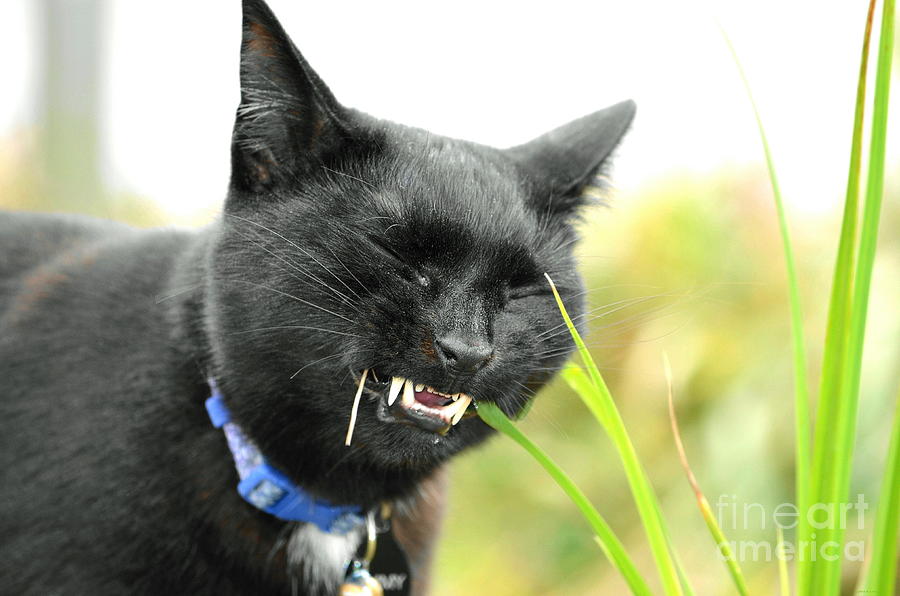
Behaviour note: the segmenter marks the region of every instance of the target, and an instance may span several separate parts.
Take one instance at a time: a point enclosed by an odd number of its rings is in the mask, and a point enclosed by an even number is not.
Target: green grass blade
[[[505,434],[525,448],[550,475],[576,505],[595,532],[598,544],[611,562],[620,572],[631,590],[634,594],[650,596],[651,592],[618,539],[607,523],[583,493],[560,467],[507,418],[495,404],[487,402],[478,402],[476,408],[482,420],[495,429]]]
[[[795,434],[795,484],[796,498],[799,510],[806,511],[809,503],[810,491],[811,431],[807,369],[807,359],[803,328],[803,316],[795,262],[790,233],[773,159],[764,126],[749,83],[736,51],[723,29],[722,34],[730,51],[743,83],[755,117],[764,153],[773,193],[785,259],[788,280],[794,384]],[[802,532],[805,516],[801,516],[801,528],[797,532]]]
[[[550,285],[552,291],[558,306],[579,353],[584,362],[591,380],[596,388],[601,392],[609,396],[609,391],[588,349],[573,323],[561,298],[553,281],[546,272],[544,275]],[[598,401],[597,405],[605,411],[609,411],[609,403],[612,402],[611,395],[609,400]],[[612,408],[615,409],[614,402]]]
[[[779,576],[779,586],[781,596],[790,596],[790,583],[785,548],[783,530],[779,524],[775,524],[776,528],[777,541],[776,550],[778,562]]]
[[[834,435],[827,438],[834,441],[840,455],[825,470],[825,479],[831,481],[822,501],[834,508],[846,500],[849,494],[850,476],[856,437],[856,428],[864,342],[870,292],[883,196],[885,155],[894,30],[894,0],[884,0],[875,85],[871,134],[865,200],[860,231],[859,247],[853,286],[848,344],[842,375],[841,393]],[[839,557],[836,561],[819,561],[815,568],[812,588],[825,595],[837,595],[840,589],[842,561]],[[838,526],[826,532],[825,539],[843,544],[844,528]]]
[[[583,395],[588,395],[595,391],[595,386],[584,370],[580,367],[571,363],[561,371],[560,375],[569,386],[579,397]],[[610,416],[602,404],[597,400],[583,400],[596,419],[600,422],[607,434],[610,434]]]
[[[834,437],[839,420],[843,366],[848,350],[850,310],[853,284],[854,260],[856,253],[859,201],[859,188],[869,51],[876,0],[870,0],[865,26],[858,78],[849,168],[840,238],[832,285],[819,394],[816,428],[816,435],[820,440],[814,441],[812,477],[815,484],[811,489],[811,502],[822,502],[828,492],[827,485],[831,475],[824,470],[840,456],[839,445],[830,439]],[[798,594],[805,594],[811,585],[813,569],[818,565],[813,561],[800,561],[797,572]],[[803,523],[798,530],[798,542],[809,543],[812,529],[808,523]]]
[[[571,363],[560,374],[567,383],[579,396],[594,391],[594,386],[584,369]],[[686,596],[694,594],[685,570],[672,544],[671,538],[668,533],[658,500],[654,498],[654,504],[661,524],[666,533],[667,543],[678,573],[682,589]],[[609,435],[609,426],[608,417],[596,400],[584,400],[588,407]]]
[[[551,278],[545,274],[562,315],[584,362],[593,385],[583,392],[575,390],[587,406],[595,415],[607,431],[622,461],[625,472],[666,594],[683,594],[676,567],[668,548],[665,530],[660,517],[657,513],[655,493],[643,469],[610,393],[600,373],[580,335],[575,327]]]
[[[873,594],[896,594],[896,584],[898,541],[900,537],[900,395],[898,395],[894,416],[894,422],[882,479],[882,487],[877,508],[870,564],[862,593]]]
[[[726,565],[727,569],[738,592],[742,596],[747,596],[749,592],[743,573],[727,539],[717,521],[706,498],[699,485],[689,463],[681,436],[674,405],[672,375],[668,358],[664,353],[664,367],[668,390],[668,405],[670,421],[674,439],[679,458],[695,497],[702,516],[713,539]]]
[[[666,528],[667,532],[667,538],[670,550],[678,573],[680,584],[685,596],[695,596],[695,593],[688,577],[683,563],[680,558],[678,553],[675,549],[671,537],[668,533],[668,528]],[[658,513],[662,521],[662,512],[657,501]]]

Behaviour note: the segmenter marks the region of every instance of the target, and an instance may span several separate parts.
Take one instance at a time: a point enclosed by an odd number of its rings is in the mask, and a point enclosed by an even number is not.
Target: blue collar
[[[223,429],[239,475],[238,491],[242,498],[257,508],[285,521],[299,521],[313,523],[326,533],[346,534],[364,522],[361,506],[337,506],[313,497],[294,483],[282,472],[270,464],[255,445],[232,420],[231,415],[214,380],[208,380],[212,395],[205,402],[206,408],[214,427]]]

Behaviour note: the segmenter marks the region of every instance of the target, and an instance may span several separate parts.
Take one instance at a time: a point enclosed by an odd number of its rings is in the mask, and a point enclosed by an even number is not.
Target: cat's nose
[[[475,372],[484,367],[494,354],[493,346],[485,340],[470,338],[454,334],[450,334],[436,339],[437,351],[441,360],[446,366],[451,367],[460,372]]]

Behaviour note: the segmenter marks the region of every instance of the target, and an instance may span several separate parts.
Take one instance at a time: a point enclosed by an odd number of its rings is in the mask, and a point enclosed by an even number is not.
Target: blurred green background
[[[793,499],[792,386],[785,273],[769,184],[760,159],[727,163],[706,170],[678,169],[662,172],[610,195],[610,206],[592,209],[581,228],[584,240],[579,250],[591,307],[600,309],[586,337],[619,405],[637,449],[662,500],[675,543],[700,595],[726,594],[732,591],[678,462],[668,422],[662,353],[669,354],[674,372],[676,405],[688,454],[699,481],[712,505],[723,499],[738,508],[737,528],[727,516],[719,520],[730,540],[775,544],[774,508]],[[622,594],[626,588],[601,554],[581,516],[551,480],[511,441],[501,437],[453,462],[450,507],[437,559],[434,593],[440,596],[464,594]],[[150,197],[109,185],[99,156],[104,106],[91,92],[97,88],[99,48],[83,41],[94,39],[102,2],[82,2],[74,19],[62,3],[47,0],[37,26],[45,33],[33,121],[6,129],[0,140],[0,209],[83,212],[140,225],[204,225],[216,210],[208,205],[174,215]],[[891,158],[870,311],[853,490],[874,507],[890,418],[900,377],[900,166],[894,151]],[[646,576],[654,578],[653,564],[620,466],[595,420],[563,384],[557,381],[543,392],[522,427],[569,472],[611,523]],[[789,213],[803,293],[811,379],[815,390],[840,213],[834,208]],[[739,556],[754,592],[764,594],[776,591],[776,563]],[[822,137],[806,139],[809,144],[829,143],[844,152],[851,116],[849,108],[841,121],[823,123]],[[712,121],[707,126],[731,125],[752,135],[748,105],[738,105],[748,117],[739,123]],[[865,540],[873,524],[867,517],[863,529],[849,528],[848,540]],[[53,33],[80,27],[82,43]],[[71,42],[85,54],[73,62]],[[627,160],[641,161],[640,151],[626,152]],[[644,128],[644,137],[667,133]],[[900,114],[893,111],[894,134]],[[73,111],[71,97],[81,98]]]

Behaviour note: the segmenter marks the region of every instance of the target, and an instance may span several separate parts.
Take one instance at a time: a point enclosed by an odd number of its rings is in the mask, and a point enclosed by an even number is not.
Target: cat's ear
[[[331,154],[338,152],[346,135],[345,112],[322,81],[303,58],[263,0],[243,0],[243,29],[240,66],[241,99],[236,118],[232,142],[232,186],[238,190],[256,192],[279,187],[297,179],[316,168]]]
[[[636,105],[632,100],[627,100],[568,123],[527,143],[506,150],[531,183],[533,207],[543,212],[568,213],[585,202],[584,189],[590,185],[628,129],[635,115]]]

